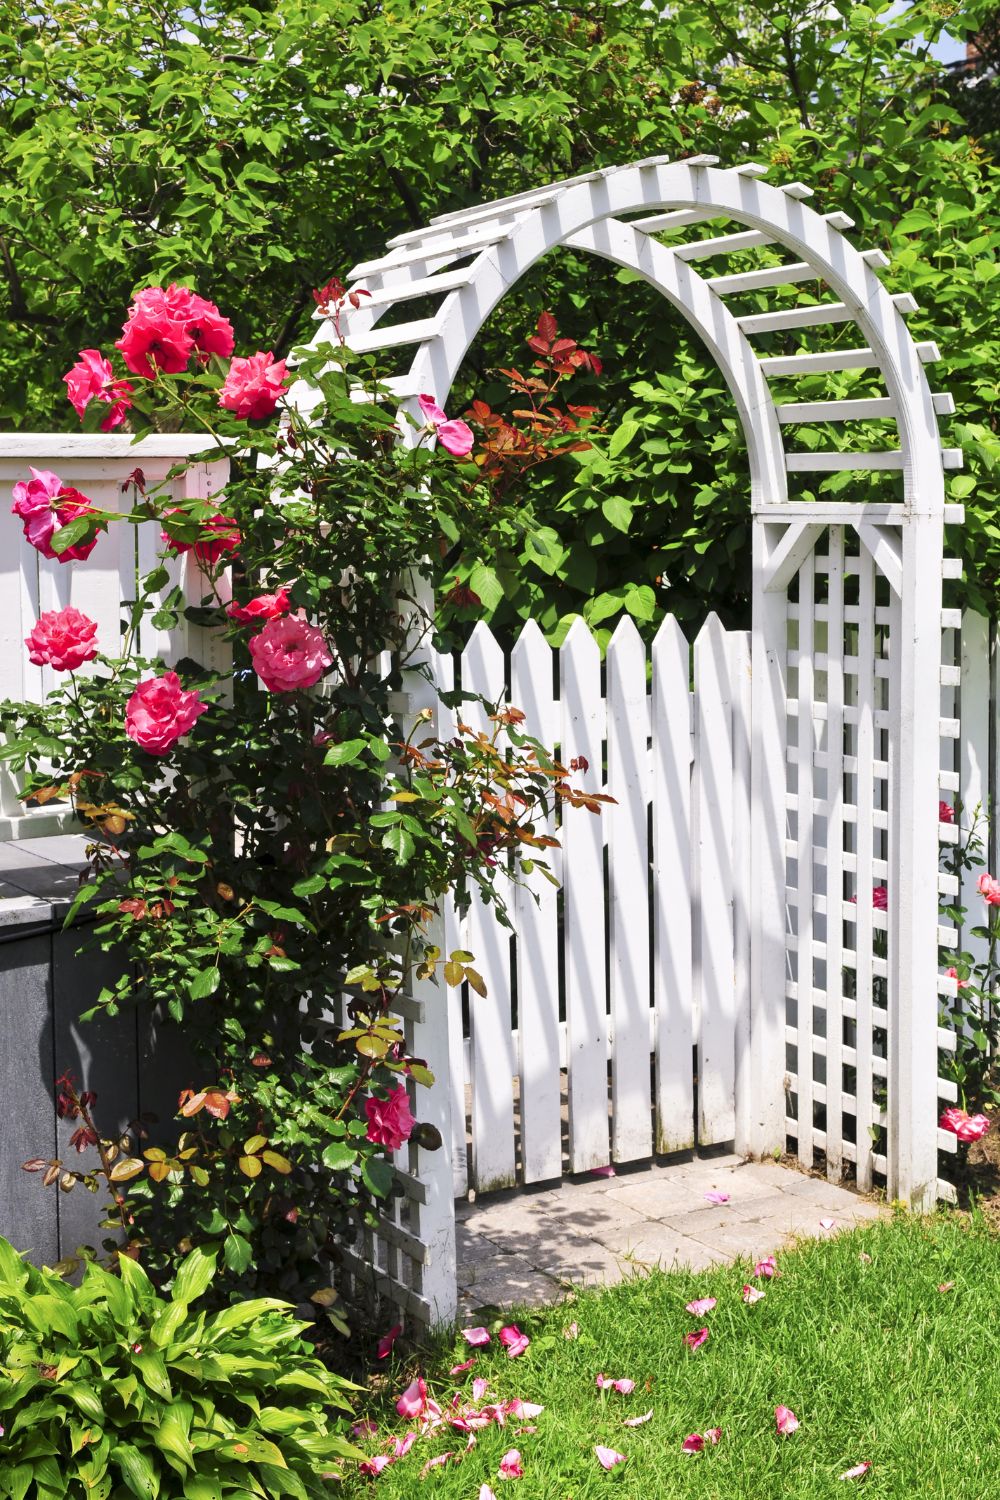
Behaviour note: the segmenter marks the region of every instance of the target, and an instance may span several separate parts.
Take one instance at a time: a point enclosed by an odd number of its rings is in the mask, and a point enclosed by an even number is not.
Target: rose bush
[[[470,952],[439,953],[428,934],[437,901],[450,890],[463,905],[474,887],[506,922],[494,873],[527,870],[552,841],[535,824],[554,800],[600,809],[531,738],[518,710],[489,711],[487,733],[461,724],[447,741],[436,738],[425,712],[401,712],[399,691],[419,682],[428,621],[407,581],[422,557],[436,584],[494,529],[520,524],[516,473],[564,445],[582,446],[586,418],[546,419],[516,457],[479,411],[482,451],[471,455],[472,429],[434,409],[413,411],[412,445],[399,444],[395,413],[368,363],[343,348],[301,352],[295,376],[313,388],[306,417],[284,404],[285,365],[263,352],[233,359],[230,323],[213,305],[174,283],[138,293],[117,346],[132,380],[126,383],[100,351],[83,351],[67,387],[86,424],[106,424],[108,404],[128,400],[129,424],[207,429],[205,457],[232,457],[226,493],[177,505],[169,488],[149,489],[139,469],[130,476],[131,513],[107,516],[42,472],[16,486],[15,502],[38,549],[84,566],[100,527],[143,523],[162,532],[163,554],[128,607],[122,644],[94,640],[80,620],[40,621],[29,646],[72,674],[42,705],[4,704],[2,755],[27,777],[28,799],[68,796],[92,836],[90,878],[80,893],[96,913],[96,941],[131,960],[98,1003],[109,1012],[141,1003],[180,1027],[196,1056],[178,1083],[177,1122],[140,1122],[122,1137],[105,1131],[98,1100],[62,1090],[81,1121],[71,1163],[39,1156],[24,1165],[46,1182],[108,1191],[109,1220],[156,1281],[167,1282],[193,1245],[220,1256],[214,1296],[277,1294],[297,1303],[316,1295],[340,1327],[344,1316],[328,1285],[338,1266],[338,1236],[395,1189],[389,1153],[412,1141],[433,1148],[434,1132],[419,1123],[421,1091],[434,1082],[424,1060],[409,1053],[393,997],[417,976],[485,993]],[[196,658],[164,662],[140,654],[141,621],[171,632],[182,616],[231,642],[233,670],[220,675]],[[204,584],[194,598],[173,587],[165,560],[184,550]],[[345,294],[335,281],[317,295],[336,321]]]

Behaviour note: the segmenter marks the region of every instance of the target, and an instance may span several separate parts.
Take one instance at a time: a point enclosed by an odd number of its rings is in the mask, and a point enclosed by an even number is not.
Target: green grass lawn
[[[394,1401],[418,1369],[445,1410],[457,1389],[470,1399],[473,1377],[489,1377],[492,1401],[516,1398],[545,1405],[534,1434],[515,1436],[518,1420],[484,1429],[463,1461],[419,1475],[427,1459],[448,1449],[464,1450],[466,1436],[445,1427],[419,1438],[408,1455],[371,1480],[350,1474],[340,1494],[478,1500],[481,1484],[490,1483],[499,1500],[668,1500],[675,1495],[703,1500],[814,1500],[860,1492],[867,1497],[935,1496],[945,1500],[1000,1500],[1000,1241],[983,1225],[954,1215],[923,1221],[902,1218],[808,1244],[779,1258],[780,1278],[759,1282],[767,1296],[748,1307],[740,1294],[753,1269],[744,1263],[702,1274],[656,1273],[605,1290],[581,1293],[568,1305],[482,1322],[494,1332],[490,1348],[471,1351],[457,1335],[427,1351],[422,1361],[391,1359],[385,1389],[371,1394],[363,1412],[378,1424],[378,1434],[363,1445],[374,1454],[411,1426],[396,1415]],[[527,1353],[510,1361],[495,1337],[501,1325],[515,1321],[532,1339]],[[681,1453],[684,1436],[715,1427],[724,1430],[720,1443],[695,1457]],[[636,1381],[634,1394],[596,1393],[597,1373]],[[787,1438],[775,1433],[775,1406],[791,1407],[802,1425]],[[500,1459],[512,1447],[521,1451],[523,1479],[498,1478]],[[605,1473],[593,1453],[597,1443],[627,1454],[628,1463]],[[682,1335],[707,1323],[712,1335],[699,1352],[688,1351]],[[715,1296],[718,1306],[700,1319],[686,1313],[686,1301]],[[839,1481],[840,1473],[866,1459],[873,1465],[864,1480]],[[477,1362],[467,1373],[450,1377],[448,1368],[476,1352]],[[651,1421],[631,1429],[622,1420],[653,1408]],[[563,1331],[575,1320],[579,1336],[567,1340]]]

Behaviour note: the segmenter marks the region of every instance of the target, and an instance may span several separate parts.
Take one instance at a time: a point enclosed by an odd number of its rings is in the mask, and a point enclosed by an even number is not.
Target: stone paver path
[[[496,1194],[458,1206],[458,1278],[462,1313],[478,1307],[556,1301],[573,1285],[608,1284],[652,1267],[686,1266],[696,1270],[741,1257],[756,1259],[788,1247],[796,1238],[824,1236],[886,1214],[887,1209],[850,1191],[775,1163],[758,1163],[727,1155],[621,1171],[614,1178],[591,1176],[550,1188]],[[729,1194],[729,1202],[715,1206],[704,1196],[713,1191]],[[835,1220],[831,1229],[821,1227],[821,1219]]]

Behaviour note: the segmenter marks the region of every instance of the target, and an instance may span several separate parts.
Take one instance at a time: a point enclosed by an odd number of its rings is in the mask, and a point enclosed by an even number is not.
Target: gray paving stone
[[[533,1305],[558,1301],[564,1294],[564,1289],[557,1280],[539,1271],[526,1260],[516,1256],[502,1256],[495,1262],[476,1267],[477,1274],[475,1280],[460,1286],[459,1301],[463,1308],[473,1309],[490,1306],[502,1307],[517,1304]]]

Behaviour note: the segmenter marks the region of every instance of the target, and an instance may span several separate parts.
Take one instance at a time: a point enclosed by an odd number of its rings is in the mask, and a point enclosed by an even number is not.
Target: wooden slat
[[[369,333],[348,335],[347,344],[357,354],[376,352],[400,346],[418,344],[433,338],[443,329],[439,314],[434,317],[388,327],[378,326]]]
[[[858,811],[855,828],[856,877],[854,887],[857,898],[855,909],[856,1017],[856,1179],[860,1190],[869,1191],[872,1183],[873,1066],[873,909],[867,896],[876,883],[873,872],[875,828],[871,813],[875,807],[875,636],[875,570],[870,553],[862,547],[859,570],[859,605],[857,697],[858,721],[853,741],[856,747],[856,804]]]
[[[444,264],[482,250],[506,238],[510,234],[511,225],[499,227],[492,224],[464,233],[434,235],[413,248],[396,250],[372,260],[359,263],[351,269],[347,278],[351,283],[405,267],[426,263]]]
[[[772,332],[840,323],[853,320],[856,314],[851,307],[841,302],[820,302],[809,306],[784,309],[768,313],[743,316],[735,320],[746,337]],[[892,300],[898,311],[904,314],[915,312],[918,306],[910,293],[893,295]]]
[[[759,360],[761,371],[768,376],[787,376],[794,377],[819,373],[874,368],[880,367],[879,357],[869,347],[862,347],[816,353],[806,352],[789,356],[774,356],[764,357]],[[925,341],[915,344],[916,352],[923,363],[931,363],[940,359],[940,350],[935,343]]]
[[[35,1264],[55,1265],[59,1258],[57,1188],[42,1189],[38,1176],[22,1172],[19,1163],[37,1155],[49,1159],[57,1155],[57,1125],[52,1086],[56,1077],[51,990],[51,938],[48,932],[28,935],[0,944],[0,1020],[5,1040],[0,1055],[0,1080],[7,1111],[4,1133],[5,1166],[0,1193],[0,1233]]]
[[[905,456],[901,449],[851,452],[819,452],[786,454],[786,467],[789,472],[836,472],[852,470],[902,470],[905,466]],[[945,448],[942,452],[943,467],[947,469],[961,468],[963,461],[962,450]]]
[[[472,276],[474,267],[470,264],[456,270],[444,272],[437,275],[415,277],[407,281],[400,281],[374,290],[363,301],[363,307],[368,310],[426,296],[434,296],[465,286]],[[365,290],[354,285],[351,290]]]
[[[963,613],[960,640],[960,711],[962,731],[958,746],[959,795],[962,807],[961,822],[963,829],[969,830],[978,816],[984,820],[989,804],[990,774],[989,766],[991,701],[990,624],[986,617],[968,610]],[[961,940],[962,948],[971,953],[976,962],[984,962],[988,955],[988,941],[973,936],[970,929],[981,922],[981,898],[976,887],[979,871],[971,867],[962,871],[961,903],[967,910]],[[983,820],[980,827],[989,860],[989,834]]]
[[[606,912],[604,898],[603,835],[608,826],[608,812],[596,817],[570,809],[562,821],[560,836],[562,845],[570,1168],[576,1173],[609,1163],[607,1056],[608,1052],[608,1017],[605,977]],[[574,775],[574,785],[590,791],[603,791],[603,717],[600,652],[597,643],[581,618],[575,619],[560,650],[561,753],[567,760],[584,758],[589,768]]]
[[[612,1144],[614,1160],[623,1163],[651,1154],[651,1092],[648,1015],[650,1002],[647,815],[650,773],[647,745],[646,661],[644,645],[632,620],[626,616],[615,630],[607,652],[608,788],[616,803],[607,809],[610,906],[610,999],[614,1040],[612,1071]]]
[[[812,1170],[814,1145],[813,1088],[813,1010],[811,1000],[814,977],[813,912],[813,845],[815,827],[813,813],[814,782],[813,773],[813,671],[812,656],[815,638],[811,609],[814,600],[815,578],[814,553],[803,561],[798,575],[799,597],[797,699],[799,704],[797,773],[796,944],[796,976],[799,994],[797,1021],[798,1126],[797,1153],[802,1167]]]
[[[487,996],[470,995],[473,1185],[478,1192],[515,1185],[515,1149],[513,1103],[513,1080],[516,1068],[512,1039],[510,948],[508,931],[498,923],[491,908],[475,892],[469,915],[469,949],[474,955],[474,966],[486,982]],[[481,621],[475,628],[462,656],[463,719],[475,730],[488,730],[486,710],[468,697],[478,692],[493,704],[504,698],[505,679],[503,653],[488,628]],[[510,899],[510,885],[498,869],[496,876],[502,897]]]
[[[562,1166],[559,1051],[558,903],[556,889],[538,870],[515,889],[515,923],[517,934],[517,1002],[518,1016],[522,1171],[525,1183],[560,1177]],[[553,751],[556,742],[552,652],[536,622],[530,619],[523,629],[511,655],[511,704],[526,713],[525,730]],[[551,812],[535,821],[535,833],[555,837],[555,818]],[[541,850],[538,857],[558,869],[557,850]]]
[[[652,751],[654,951],[653,988],[656,1017],[656,1150],[664,1154],[692,1147],[694,1130],[691,921],[692,913],[690,800],[692,747],[690,719],[690,647],[675,618],[667,616],[657,633],[652,647]]]
[[[844,571],[845,527],[830,527],[829,535],[827,654],[827,716],[825,730],[829,763],[826,775],[826,887],[829,910],[826,928],[827,957],[826,972],[826,1074],[828,1086],[826,1168],[828,1180],[838,1183],[842,1176],[843,1122],[841,1104],[843,1060],[842,966],[843,922],[839,912],[843,888],[843,859],[844,837],[843,803],[844,667]]]
[[[696,1033],[699,1058],[699,1143],[712,1144],[733,1140],[735,1131],[735,981],[733,966],[733,880],[732,857],[733,785],[730,666],[726,635],[716,614],[710,614],[694,645],[696,838],[695,842],[696,980],[700,1014]]]
[[[751,636],[749,632],[732,632],[728,635],[732,715],[733,840],[732,844],[733,894],[733,967],[735,987],[734,1076],[734,1099],[736,1116],[735,1143],[737,1150],[750,1141],[754,1114],[751,1050],[752,1043],[750,915],[752,872],[751,830],[753,801],[751,774],[752,704]]]

